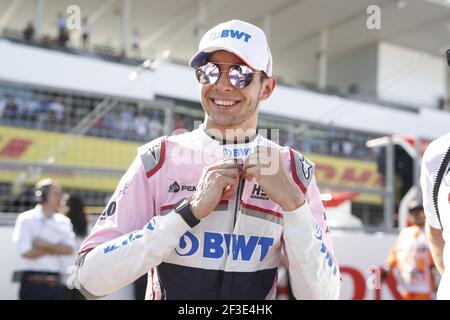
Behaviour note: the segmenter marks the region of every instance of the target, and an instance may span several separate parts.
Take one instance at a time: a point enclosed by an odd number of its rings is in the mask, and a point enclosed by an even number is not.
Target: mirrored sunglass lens
[[[242,75],[240,71],[234,67],[230,69],[228,77],[230,82],[234,87],[238,88],[242,88],[241,85]]]
[[[205,75],[209,80],[208,83],[212,84],[216,83],[220,75],[220,71],[218,67],[215,65],[211,63],[208,63],[201,67],[201,68]]]
[[[230,81],[234,87],[239,88],[243,88],[249,85],[253,77],[254,73],[252,69],[244,65],[238,65],[230,69],[229,76]]]
[[[199,83],[205,85],[209,83],[209,79],[208,78],[204,72],[201,68],[198,68],[196,71],[196,77]]]

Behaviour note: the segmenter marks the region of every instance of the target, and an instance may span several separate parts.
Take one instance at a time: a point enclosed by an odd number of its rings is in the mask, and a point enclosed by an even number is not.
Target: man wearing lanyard
[[[199,128],[188,133],[159,138],[139,148],[137,157],[123,177],[105,210],[90,234],[81,246],[73,281],[87,297],[94,298],[110,294],[148,272],[147,299],[274,299],[276,295],[277,276],[282,250],[286,251],[293,293],[297,299],[338,299],[340,287],[340,274],[333,252],[333,248],[326,224],[324,210],[314,174],[314,164],[296,151],[267,139],[256,131],[260,103],[270,97],[276,85],[276,81],[272,74],[272,58],[265,34],[260,28],[240,20],[233,20],[218,25],[208,31],[201,40],[198,51],[190,61],[200,86],[201,102],[205,112],[204,122]]]
[[[71,255],[75,247],[75,236],[72,230],[72,225],[69,219],[56,211],[60,205],[62,197],[61,187],[55,182],[50,179],[43,179],[36,184],[35,194],[39,204],[32,209],[20,214],[17,218],[13,235],[13,241],[17,244],[20,255],[20,264],[19,271],[15,273],[21,283],[19,295],[20,300],[38,299],[53,300],[58,299],[64,287],[61,281],[61,273],[66,271],[61,269],[62,265],[60,259],[60,255]]]

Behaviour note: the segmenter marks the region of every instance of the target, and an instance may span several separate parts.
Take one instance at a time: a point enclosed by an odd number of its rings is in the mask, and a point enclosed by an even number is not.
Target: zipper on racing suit
[[[234,229],[236,224],[238,212],[240,207],[240,203],[242,198],[245,182],[245,179],[241,176],[240,175],[236,193],[235,204],[234,216],[233,225],[233,229]],[[249,143],[249,139],[247,136],[245,139],[245,144]],[[236,147],[237,143],[237,139],[234,140],[234,144]],[[237,163],[239,159],[235,158],[234,160],[236,164]],[[240,173],[242,174],[242,170],[239,171],[241,171]]]
[[[241,177],[239,179],[238,187],[236,193],[236,203],[234,213],[234,215],[233,230],[236,224],[237,216],[239,210],[243,192],[245,184],[245,179]]]

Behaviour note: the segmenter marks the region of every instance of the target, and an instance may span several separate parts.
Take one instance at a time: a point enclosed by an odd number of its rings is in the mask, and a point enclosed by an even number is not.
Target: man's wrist
[[[301,194],[294,198],[292,198],[286,199],[280,206],[282,207],[283,211],[293,211],[299,208],[305,203],[305,199],[303,195]]]
[[[198,210],[197,206],[196,206],[194,201],[192,200],[190,200],[189,203],[190,208],[193,214],[196,218],[196,219],[200,220],[202,218],[200,212]]]

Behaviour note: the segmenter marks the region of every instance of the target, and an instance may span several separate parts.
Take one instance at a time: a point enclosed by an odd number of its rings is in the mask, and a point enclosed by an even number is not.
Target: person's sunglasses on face
[[[207,62],[202,65],[198,67],[195,71],[198,82],[203,85],[211,85],[216,83],[224,71],[224,66],[229,66],[228,71],[228,79],[235,88],[242,89],[248,86],[252,81],[256,73],[260,73],[264,76],[264,72],[260,71],[256,71],[244,64],[233,64],[213,62]]]

